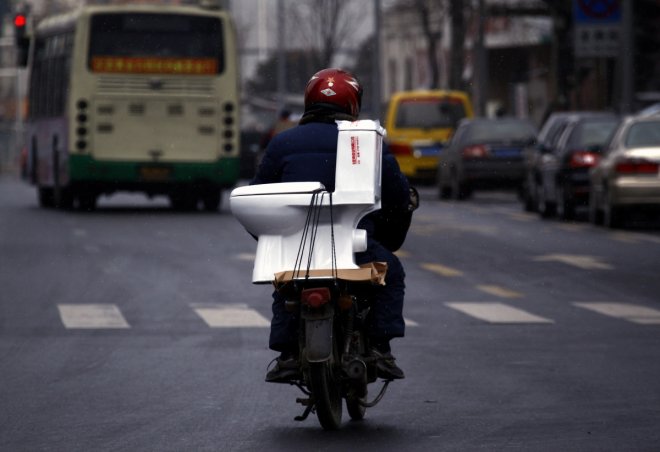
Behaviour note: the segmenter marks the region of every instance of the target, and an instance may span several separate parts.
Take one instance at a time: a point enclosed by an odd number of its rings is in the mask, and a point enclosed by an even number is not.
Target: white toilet
[[[385,132],[377,121],[361,120],[355,122],[337,121],[339,131],[335,180],[335,190],[332,196],[332,223],[330,211],[330,195],[320,182],[296,182],[255,185],[239,187],[233,190],[230,197],[230,205],[232,213],[248,232],[258,237],[258,242],[252,280],[256,283],[272,283],[277,273],[296,269],[296,261],[303,274],[308,270],[333,270],[332,240],[334,236],[336,269],[356,269],[354,253],[364,251],[367,245],[366,231],[357,228],[358,222],[368,213],[380,209],[382,140]],[[299,255],[302,239],[305,234],[309,208],[313,196],[320,207],[314,243],[311,248],[310,240],[314,231],[307,229],[305,248]]]

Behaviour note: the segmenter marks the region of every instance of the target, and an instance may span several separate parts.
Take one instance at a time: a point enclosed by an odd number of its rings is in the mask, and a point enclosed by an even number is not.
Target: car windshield
[[[439,97],[437,98],[404,100],[398,106],[395,124],[396,128],[420,128],[425,129],[454,127],[458,121],[466,116],[466,114],[462,100],[455,97]]]
[[[464,141],[469,142],[523,142],[534,138],[536,133],[534,127],[529,123],[525,121],[490,121],[486,122],[475,122],[470,125],[464,137]]]
[[[625,141],[626,148],[643,147],[660,147],[660,121],[646,121],[634,124],[629,128]]]
[[[575,130],[571,139],[571,141],[574,147],[578,147],[587,148],[591,146],[599,146],[603,145],[607,142],[618,123],[618,120],[614,119],[605,119],[601,120],[587,121],[581,123]]]

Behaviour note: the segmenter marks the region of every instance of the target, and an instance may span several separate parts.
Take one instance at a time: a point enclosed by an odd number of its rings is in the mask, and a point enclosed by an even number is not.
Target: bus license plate
[[[172,171],[171,167],[163,166],[142,166],[139,170],[141,179],[149,181],[162,181],[167,180],[171,177]]]

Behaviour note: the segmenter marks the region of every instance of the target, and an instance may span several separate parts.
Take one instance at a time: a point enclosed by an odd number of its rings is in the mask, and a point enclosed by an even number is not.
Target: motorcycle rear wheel
[[[310,369],[309,369],[311,388],[315,403],[315,410],[319,421],[324,430],[336,430],[341,426],[342,410],[342,398],[339,386],[339,382],[335,380],[329,363],[325,362],[321,363],[310,363]]]
[[[347,410],[352,420],[363,420],[366,412],[366,407],[360,403],[365,401],[364,397],[362,399],[355,397],[347,397],[346,402]]]

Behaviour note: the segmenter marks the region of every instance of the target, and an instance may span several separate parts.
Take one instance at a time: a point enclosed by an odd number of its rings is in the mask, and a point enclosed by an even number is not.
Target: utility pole
[[[374,0],[374,42],[372,72],[372,119],[380,119],[381,113],[381,70],[380,63],[381,53],[380,42],[381,20],[381,0]]]
[[[620,67],[621,73],[622,88],[621,93],[621,103],[620,107],[621,113],[627,114],[633,110],[633,94],[634,88],[633,73],[634,69],[633,52],[633,1],[622,1],[622,25],[623,27],[620,58],[621,63]]]
[[[486,9],[484,4],[484,0],[478,0],[478,8],[477,12],[478,16],[478,23],[477,40],[475,48],[476,60],[474,64],[474,73],[476,80],[477,95],[476,108],[476,112],[478,116],[485,116],[486,112],[486,102],[488,82],[488,71],[487,50],[485,44],[485,36]]]
[[[277,53],[277,106],[278,112],[283,110],[285,108],[286,100],[286,58],[287,56],[285,46],[285,19],[286,15],[284,9],[284,0],[277,0],[277,16],[278,20],[277,29],[277,44],[278,48]]]

